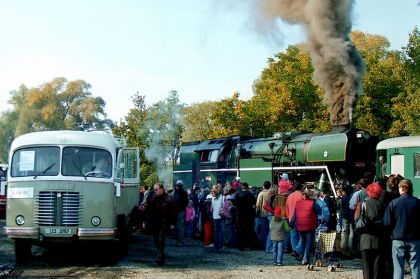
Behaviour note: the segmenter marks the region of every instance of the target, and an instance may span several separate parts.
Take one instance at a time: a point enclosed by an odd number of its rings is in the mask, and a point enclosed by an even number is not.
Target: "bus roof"
[[[115,148],[122,147],[121,143],[111,135],[103,133],[89,132],[80,131],[62,130],[52,131],[35,132],[22,135],[16,138],[12,143],[10,151],[13,151],[18,148],[31,145],[77,145],[92,146],[103,147],[109,150],[115,150]]]
[[[387,139],[380,142],[378,144],[376,148],[378,150],[388,149],[390,148],[411,147],[420,147],[420,136],[406,136],[402,137],[399,137]]]

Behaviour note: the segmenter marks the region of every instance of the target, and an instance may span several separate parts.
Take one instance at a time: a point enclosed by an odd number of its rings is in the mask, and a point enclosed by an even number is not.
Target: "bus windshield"
[[[13,155],[12,161],[11,172],[11,177],[38,176],[57,176],[59,172],[60,151],[59,147],[49,146],[43,146],[41,147],[30,147],[17,150]]]
[[[98,177],[103,178],[110,178],[112,175],[112,159],[111,154],[107,151],[99,148],[83,147],[71,146],[73,147],[64,147],[63,151],[62,174],[65,176]]]

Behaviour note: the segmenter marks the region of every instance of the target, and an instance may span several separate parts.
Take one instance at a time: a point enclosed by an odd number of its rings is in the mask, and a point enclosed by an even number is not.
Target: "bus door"
[[[138,200],[138,190],[140,179],[140,163],[139,148],[124,148],[119,151],[117,159],[117,175],[114,183],[115,187],[115,193],[117,201],[117,212],[130,212],[131,209]]]

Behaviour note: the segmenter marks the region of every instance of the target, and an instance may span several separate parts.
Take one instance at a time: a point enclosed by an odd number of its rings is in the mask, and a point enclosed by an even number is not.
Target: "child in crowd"
[[[185,218],[186,234],[186,238],[190,239],[192,238],[193,230],[193,224],[195,216],[196,215],[195,210],[193,206],[193,201],[191,200],[189,200],[188,207],[187,205]]]
[[[284,243],[285,238],[286,240],[287,235],[291,230],[286,219],[282,217],[281,207],[276,207],[274,210],[274,217],[270,223],[271,239],[273,243],[273,256],[274,264],[278,266],[283,266]]]

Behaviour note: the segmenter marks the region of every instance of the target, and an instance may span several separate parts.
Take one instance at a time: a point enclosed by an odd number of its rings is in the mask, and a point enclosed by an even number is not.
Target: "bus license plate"
[[[45,231],[46,234],[61,235],[70,235],[72,233],[70,228],[46,228]]]

